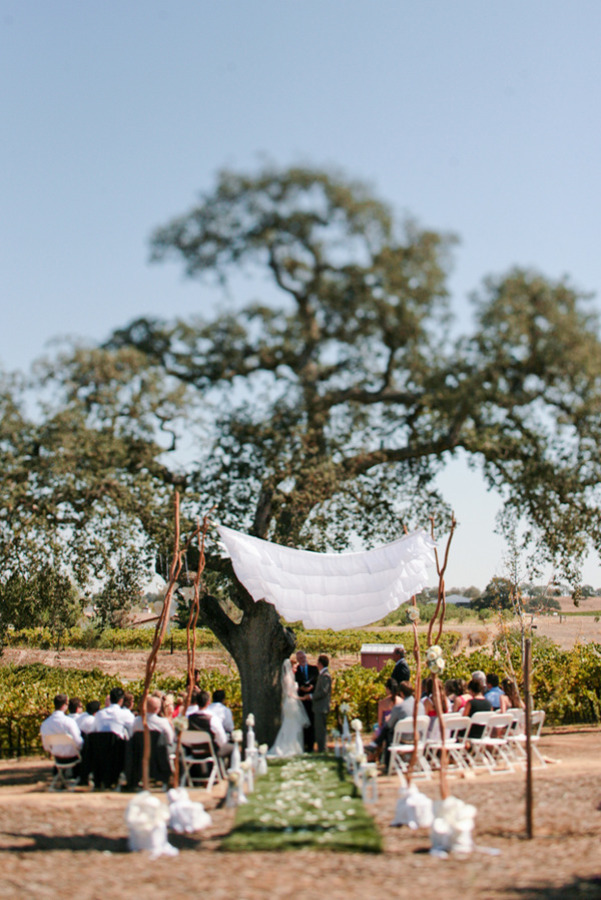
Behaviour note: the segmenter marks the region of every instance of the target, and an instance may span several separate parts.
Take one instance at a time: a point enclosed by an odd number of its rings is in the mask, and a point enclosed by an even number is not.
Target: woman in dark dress
[[[492,711],[492,705],[484,696],[483,691],[483,687],[480,681],[473,679],[468,683],[468,691],[472,698],[467,701],[463,714],[471,718],[476,712],[483,712]],[[484,725],[471,725],[469,734],[471,738],[480,738],[484,730]]]

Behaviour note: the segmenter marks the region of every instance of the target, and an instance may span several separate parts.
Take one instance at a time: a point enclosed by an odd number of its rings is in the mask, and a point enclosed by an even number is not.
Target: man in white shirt
[[[51,735],[70,735],[79,751],[83,744],[83,738],[74,720],[66,715],[69,700],[65,694],[57,694],[54,699],[55,711],[43,721],[40,730],[44,749],[64,761],[77,759],[73,754],[73,745],[67,741],[64,746],[56,745],[50,750],[46,738]]]
[[[165,717],[158,716],[161,706],[161,700],[153,696],[148,696],[146,704],[146,708],[147,714],[146,718],[149,730],[163,733],[170,744],[174,743],[175,739],[175,733],[170,721]],[[144,729],[142,715],[135,717],[133,727],[133,732],[143,732]]]
[[[78,718],[77,723],[82,735],[88,734],[94,730],[95,715],[100,710],[100,704],[98,700],[92,700],[86,704],[86,711]]]
[[[123,739],[129,739],[133,730],[133,724],[135,717],[131,711],[123,708],[123,702],[124,692],[122,688],[118,687],[112,689],[109,695],[110,702],[108,707],[103,708],[97,712],[94,718],[94,723],[93,732],[111,732]]]
[[[232,712],[224,703],[226,695],[224,690],[220,689],[213,692],[212,701],[206,709],[211,715],[215,715],[221,722],[224,728],[226,734],[229,738],[234,729],[234,725]]]

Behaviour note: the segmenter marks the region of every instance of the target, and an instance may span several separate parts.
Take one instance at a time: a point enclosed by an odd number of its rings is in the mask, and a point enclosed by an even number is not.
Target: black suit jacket
[[[401,658],[395,665],[391,677],[395,679],[399,683],[406,681],[410,681],[410,670],[405,658]]]
[[[301,699],[308,698],[309,693],[311,693],[315,686],[319,672],[318,667],[311,665],[307,665],[307,675],[305,676],[300,665],[298,666],[295,673],[295,679],[299,689],[299,695]],[[301,691],[300,687],[310,687],[312,691]]]

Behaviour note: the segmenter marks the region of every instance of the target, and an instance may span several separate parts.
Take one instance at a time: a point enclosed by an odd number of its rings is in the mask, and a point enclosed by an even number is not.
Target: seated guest
[[[109,696],[110,702],[108,706],[98,711],[94,718],[94,723],[93,732],[111,732],[124,739],[128,739],[132,734],[134,717],[131,711],[123,708],[123,702],[124,692],[122,688],[116,687],[111,690]]]
[[[432,718],[435,718],[437,714],[434,701],[433,692],[434,682],[432,678],[427,678],[424,682],[422,697],[421,699],[425,710],[425,714]],[[446,693],[444,691],[441,695],[441,700],[442,712],[443,714],[449,711],[449,705]]]
[[[499,677],[494,673],[486,674],[486,690],[484,694],[485,698],[489,701],[493,710],[497,711],[501,709],[501,699],[503,692],[499,686]]]
[[[480,682],[484,693],[486,689],[486,677],[485,673],[481,670],[477,670],[471,673],[471,680],[476,680]]]
[[[190,730],[210,731],[218,756],[229,758],[234,748],[234,744],[229,742],[222,723],[216,715],[210,713],[208,709],[211,700],[210,695],[207,691],[197,691],[192,694],[192,704],[186,712]]]
[[[476,712],[484,712],[493,710],[491,704],[484,696],[482,681],[473,678],[468,685],[468,691],[470,694],[470,698],[465,707],[463,714],[468,717],[472,717]],[[480,738],[484,730],[484,725],[472,725],[469,732],[471,737]]]
[[[501,685],[503,691],[503,695],[501,698],[501,712],[505,712],[509,709],[525,709],[525,704],[519,694],[519,691],[516,682],[507,677],[502,680]]]
[[[172,718],[176,718],[183,713],[183,709],[186,702],[186,698],[187,696],[185,692],[178,694],[174,707],[173,714]]]
[[[467,703],[472,697],[467,688],[467,684],[464,679],[455,679],[456,685],[456,689],[455,698],[452,709],[452,712],[460,712],[464,715],[464,710]]]
[[[150,695],[147,699],[146,708],[147,713],[146,718],[147,724],[150,731],[163,732],[169,744],[173,744],[175,740],[175,735],[171,720],[163,716],[159,715],[161,707],[161,699]],[[140,715],[134,718],[133,732],[142,732],[144,728],[142,716]]]
[[[74,720],[66,714],[68,707],[68,699],[66,694],[61,693],[56,695],[54,699],[54,712],[42,722],[40,729],[42,744],[45,750],[65,762],[72,760],[76,762],[78,757],[74,757],[72,744],[67,742],[63,748],[55,745],[50,751],[46,737],[53,735],[69,735],[73,740],[78,750],[82,749],[83,741],[81,733]]]
[[[175,702],[173,693],[165,693],[161,699],[161,703],[159,715],[169,720],[170,724],[174,717]]]
[[[455,699],[457,695],[457,679],[447,679],[444,684],[444,692],[448,702],[450,708],[452,709]]]
[[[100,708],[100,704],[98,700],[91,700],[86,706],[86,711],[78,718],[78,726],[82,734],[88,734],[94,729],[94,717]]]
[[[399,687],[400,703],[395,704],[385,724],[385,728],[389,733],[391,741],[396,722],[408,717],[412,717],[414,713],[415,700],[413,686],[408,682],[400,682]],[[419,700],[417,714],[421,716],[425,714],[424,704]]]
[[[185,715],[188,717],[195,714],[199,712],[200,708],[199,703],[201,691],[200,688],[193,688],[190,698],[190,705],[186,707]],[[209,698],[210,701],[210,695]]]
[[[390,678],[386,681],[385,688],[386,694],[384,698],[378,701],[378,718],[377,733],[379,734],[385,721],[389,716],[397,697],[401,700],[399,696],[398,683],[395,679]]]
[[[73,719],[79,727],[81,717],[84,713],[82,701],[78,698],[70,698],[68,702],[68,716]]]
[[[398,694],[395,698],[393,707],[375,740],[367,746],[367,750],[373,753],[384,746],[386,763],[387,765],[388,748],[393,741],[395,724],[399,721],[413,716],[415,703],[414,690],[409,682],[401,682],[398,686]],[[419,701],[417,715],[425,714],[423,703]],[[390,688],[394,690],[394,685]]]
[[[225,704],[226,694],[224,690],[220,689],[213,692],[212,701],[208,707],[208,712],[217,716],[220,720],[229,739],[234,729],[234,724],[231,710]]]

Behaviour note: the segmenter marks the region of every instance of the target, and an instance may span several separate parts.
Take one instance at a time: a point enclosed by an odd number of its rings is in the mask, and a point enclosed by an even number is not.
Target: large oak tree
[[[153,259],[180,259],[191,278],[216,279],[245,300],[226,299],[222,310],[185,321],[138,320],[115,332],[105,347],[61,362],[63,383],[91,435],[123,429],[129,460],[111,457],[110,469],[129,500],[113,498],[117,508],[130,508],[139,528],[159,541],[152,502],[145,523],[140,515],[139,486],[168,488],[178,475],[166,460],[166,445],[157,439],[183,411],[193,411],[203,425],[198,441],[188,440],[185,477],[178,478],[192,509],[218,505],[215,518],[260,537],[317,550],[385,540],[434,516],[444,526],[445,506],[434,485],[435,475],[455,453],[465,453],[504,497],[508,519],[525,523],[540,555],[559,563],[574,579],[586,548],[600,546],[601,348],[597,321],[586,298],[566,282],[552,282],[537,273],[515,269],[502,277],[488,278],[474,297],[474,333],[452,340],[447,275],[453,238],[395,220],[390,208],[363,186],[334,173],[298,168],[247,175],[225,172],[193,208],[154,233]],[[245,711],[257,714],[259,738],[270,741],[278,724],[278,687],[281,662],[293,649],[293,637],[269,604],[253,602],[216,549],[209,556],[201,616],[235,658],[240,670]],[[156,409],[144,399],[116,410],[114,391],[107,396],[113,419],[103,418],[104,367],[121,356],[134,353],[136,379],[150,378]],[[94,486],[102,493],[102,462],[93,456]],[[171,419],[164,396],[172,401]]]

